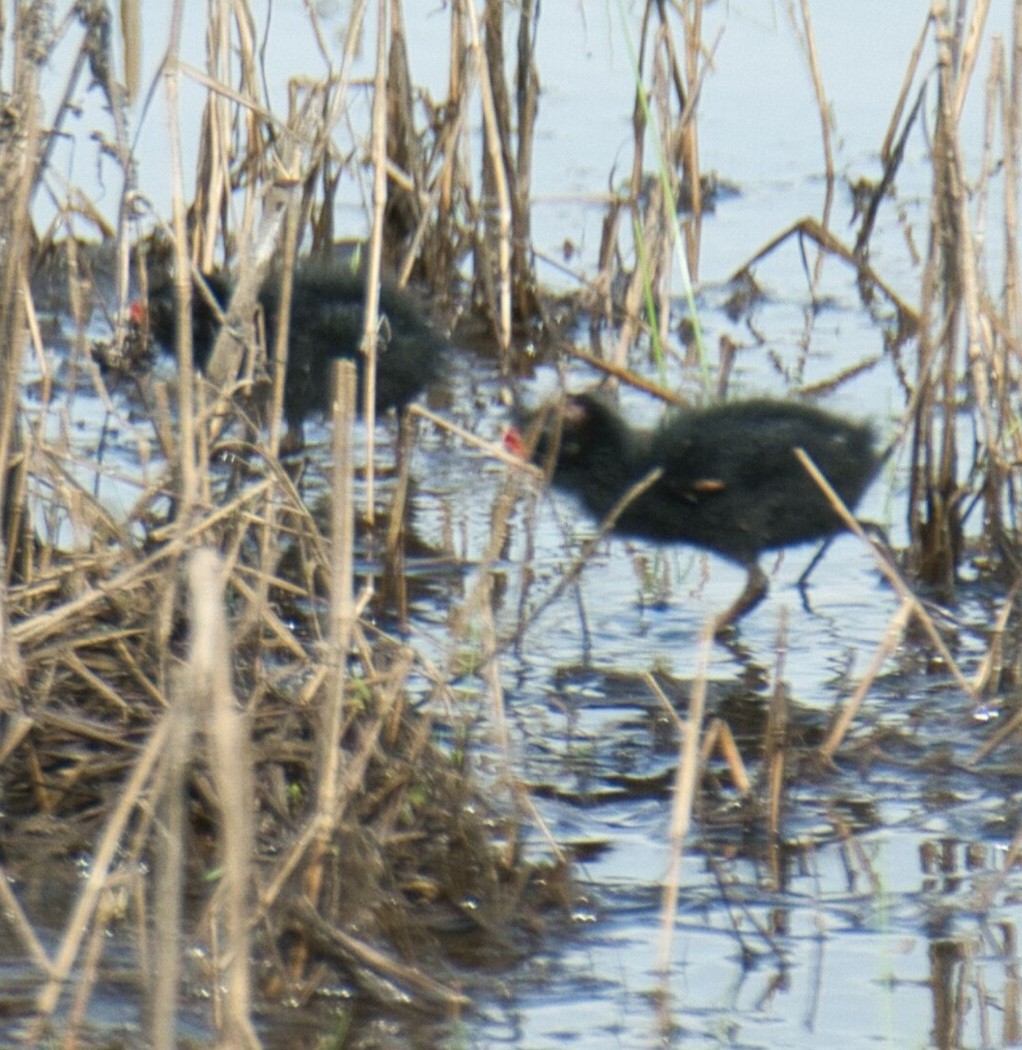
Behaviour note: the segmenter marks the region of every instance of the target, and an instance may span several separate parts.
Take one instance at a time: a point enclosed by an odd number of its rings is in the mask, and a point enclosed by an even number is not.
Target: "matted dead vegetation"
[[[90,999],[102,978],[105,940],[114,929],[133,946],[154,1046],[174,1046],[181,981],[206,986],[215,1004],[207,1023],[232,1045],[256,1045],[253,1005],[304,999],[338,986],[361,1005],[455,1014],[466,1006],[458,967],[505,967],[521,956],[562,876],[522,858],[519,806],[506,788],[485,799],[463,748],[437,746],[430,716],[411,702],[432,689],[442,708],[449,675],[363,618],[372,592],[355,581],[354,427],[357,392],[351,365],[342,366],[334,413],[330,510],[317,521],[280,458],[282,384],[278,382],[264,428],[246,418],[248,380],[235,380],[250,338],[221,337],[204,381],[191,368],[190,325],[182,325],[177,386],[147,385],[148,419],[115,410],[115,426],[140,466],[138,477],[114,478],[101,446],[82,460],[69,428],[54,436],[46,421],[78,380],[43,371],[37,410],[23,420],[17,408],[23,354],[43,351],[31,289],[47,289],[79,325],[71,360],[110,405],[112,400],[81,320],[112,287],[120,303],[111,343],[97,360],[137,367],[124,310],[131,286],[144,289],[153,241],[137,232],[155,222],[159,242],[170,244],[182,315],[194,293],[190,273],[231,261],[237,277],[226,320],[248,317],[271,259],[285,253],[283,302],[298,240],[315,251],[334,242],[332,186],[359,161],[339,153],[333,134],[353,89],[347,64],[322,81],[293,84],[292,111],[279,119],[263,102],[254,23],[237,6],[212,4],[208,73],[180,69],[173,43],[162,74],[173,125],[169,150],[177,185],[173,215],[154,217],[140,206],[122,114],[125,88],[112,76],[110,13],[103,4],[76,5],[57,26],[53,5],[33,3],[0,28],[16,54],[2,155],[4,424],[0,447],[6,465],[2,689],[7,876],[88,856],[89,874],[63,913],[33,914],[2,882],[6,911],[41,980],[25,1039],[87,1037]],[[467,91],[434,127],[439,153],[427,156],[415,130],[411,84],[402,67],[403,32],[399,19],[380,31],[381,61],[367,169],[378,177],[365,265],[371,289],[382,270],[439,286],[462,262],[466,237],[460,151]],[[81,48],[68,92],[89,76],[113,114],[111,152],[125,175],[121,224],[97,250],[52,229],[41,243],[27,207],[46,175],[46,143],[56,127],[42,127],[38,80],[48,56],[71,40]],[[181,76],[209,77],[197,194],[187,204],[177,143],[177,87]],[[400,565],[406,472],[389,489],[391,525],[378,531],[390,565]],[[125,485],[129,504],[117,519],[92,492],[98,477]],[[472,41],[459,76],[478,77],[479,27],[472,16],[460,24]],[[366,504],[359,522],[378,513],[370,439]],[[346,56],[361,42],[363,9],[356,6]],[[131,55],[140,23],[128,18],[121,39]],[[206,962],[184,963],[195,939],[206,945]],[[370,359],[377,325],[372,301],[366,311]],[[286,329],[265,334],[286,347]],[[407,167],[387,188],[386,171]],[[61,929],[56,948],[42,945]]]

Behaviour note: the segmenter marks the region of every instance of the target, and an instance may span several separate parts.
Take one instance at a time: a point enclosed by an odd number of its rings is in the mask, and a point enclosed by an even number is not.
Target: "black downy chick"
[[[762,552],[831,537],[846,526],[793,452],[798,447],[805,451],[849,509],[854,509],[880,466],[873,429],[807,404],[767,399],[733,402],[673,414],[654,430],[633,429],[601,395],[586,393],[569,396],[547,414],[531,458],[542,467],[552,460],[552,484],[576,495],[591,514],[603,520],[633,487],[657,470],[658,478],[624,507],[613,526],[614,533],[667,543],[683,543],[716,553],[744,567],[749,575],[743,593],[717,620],[718,633],[753,609],[765,596],[769,583],[758,562]],[[518,453],[525,447],[520,434],[513,429],[504,442]]]
[[[358,368],[358,389],[362,390],[364,359],[360,349],[365,303],[364,278],[345,265],[317,260],[302,260],[294,271],[283,411],[290,427],[298,432],[308,414],[330,411],[332,362],[338,357],[353,360]],[[408,295],[384,284],[380,292],[375,407],[380,414],[392,408],[401,410],[441,375],[449,345],[431,326]],[[176,337],[176,308],[172,276],[165,272],[154,274],[150,283],[147,314],[151,336],[166,349],[174,348]],[[200,371],[208,363],[220,327],[215,311],[197,289],[192,296],[194,361]],[[272,342],[280,307],[279,285],[271,273],[259,296],[268,341]],[[204,278],[222,310],[230,299],[231,283],[223,274],[214,273]]]

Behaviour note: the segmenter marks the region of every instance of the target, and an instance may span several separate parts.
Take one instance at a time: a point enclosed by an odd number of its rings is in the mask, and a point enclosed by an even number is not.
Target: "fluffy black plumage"
[[[309,414],[329,410],[332,362],[340,356],[355,361],[361,389],[364,360],[360,351],[365,301],[364,278],[341,264],[304,260],[296,267],[292,294],[284,409],[289,426],[298,427]],[[378,412],[403,408],[441,375],[448,346],[425,319],[409,296],[384,284],[380,292],[380,331],[378,343],[375,404]],[[176,344],[176,312],[172,280],[166,273],[152,277],[148,300],[148,323],[153,338],[168,349]],[[219,328],[214,310],[197,290],[192,296],[194,357],[197,368],[205,368],[213,348]],[[271,276],[258,296],[271,349],[280,304],[279,283]],[[214,273],[205,278],[222,309],[227,305],[232,287],[225,275]]]
[[[847,506],[854,509],[880,465],[871,428],[806,404],[765,399],[728,403],[673,414],[654,430],[634,430],[603,397],[592,393],[570,396],[548,414],[532,457],[542,466],[552,459],[552,484],[576,494],[589,511],[602,520],[632,487],[658,468],[661,477],[626,506],[613,527],[616,533],[663,542],[678,542],[713,551],[745,567],[750,575],[744,593],[720,619],[719,627],[732,622],[755,606],[766,593],[767,581],[757,562],[762,552],[829,537],[844,528],[841,520],[793,453],[795,448],[803,448]]]

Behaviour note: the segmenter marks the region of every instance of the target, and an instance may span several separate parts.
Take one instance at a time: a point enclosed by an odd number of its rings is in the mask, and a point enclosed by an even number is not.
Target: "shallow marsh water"
[[[578,850],[580,894],[569,934],[551,940],[518,969],[472,985],[475,1010],[448,1030],[382,1020],[358,1045],[553,1048],[572,1042],[588,1048],[727,1045],[747,1047],[987,1046],[1010,1042],[1018,995],[1014,938],[1021,917],[1019,877],[1000,871],[1020,813],[1019,745],[1010,743],[974,770],[964,761],[1000,719],[996,704],[977,712],[920,640],[903,643],[869,693],[857,730],[826,777],[800,777],[788,796],[779,844],[745,818],[725,777],[707,797],[686,853],[670,978],[656,976],[661,885],[668,863],[669,793],[677,749],[673,728],[639,676],[654,669],[670,685],[692,680],[702,624],[740,590],[743,572],[702,554],[611,540],[603,545],[577,585],[546,610],[500,661],[514,759],[555,839]],[[810,385],[883,351],[883,332],[860,304],[853,275],[832,259],[825,267],[821,311],[811,311],[799,250],[790,242],[756,271],[768,294],[753,315],[765,346],[725,315],[726,279],[765,241],[798,217],[819,213],[824,191],[817,115],[807,74],[780,6],[719,4],[710,7],[705,39],[718,42],[699,108],[702,164],[739,188],[702,225],[700,313],[710,346],[725,333],[742,343],[733,390],[784,393],[789,374]],[[770,569],[771,595],[740,627],[741,651],[713,648],[710,711],[731,723],[754,769],[778,664],[799,739],[816,741],[869,663],[898,605],[866,549],[844,536],[815,571],[807,610],[793,584],[812,552],[791,550]],[[623,171],[630,135],[631,71],[614,4],[545,4],[537,60],[544,82],[535,179],[534,241],[552,254],[569,239],[581,252],[571,265],[587,269],[598,245],[601,209],[577,198],[601,193],[616,156]],[[413,462],[412,528],[459,571],[408,566],[424,586],[412,599],[405,637],[429,656],[442,656],[450,610],[463,601],[490,533],[490,509],[506,471],[422,424]],[[821,68],[837,124],[838,171],[848,177],[879,172],[875,156],[927,4],[872,1],[814,9]],[[568,500],[545,495],[534,510],[522,502],[495,612],[499,630],[514,634],[523,585],[528,606],[552,589],[588,523]],[[872,263],[911,302],[919,295],[903,225],[924,217],[929,175],[918,133],[898,182],[898,202],[883,210]],[[467,355],[436,398],[441,411],[483,436],[497,437],[505,420],[492,367]],[[873,419],[887,437],[904,403],[890,363],[885,361],[839,389],[829,406]],[[954,654],[967,674],[974,672],[1002,596],[977,582],[965,585],[954,610]],[[895,547],[904,542],[904,477],[897,458],[864,500],[860,515],[886,524]],[[425,81],[445,74],[417,64],[446,43],[444,17],[423,10],[411,61]],[[267,1047],[313,1045],[283,1012],[267,1023]],[[75,417],[87,443],[102,413],[83,380]],[[652,422],[657,408],[631,392],[623,402],[632,418]],[[850,213],[847,191],[838,183],[833,227],[844,232]],[[140,180],[160,200],[159,170],[143,158]],[[482,733],[478,761],[485,775],[501,761]],[[536,400],[556,384],[542,369],[527,393]],[[325,462],[327,432],[313,426],[313,460]],[[128,505],[130,494],[104,481],[102,497]],[[485,722],[487,701],[480,688],[467,701]],[[576,364],[568,382],[581,386],[595,378]],[[693,382],[670,364],[667,386]],[[540,277],[556,285],[564,275],[541,267]]]

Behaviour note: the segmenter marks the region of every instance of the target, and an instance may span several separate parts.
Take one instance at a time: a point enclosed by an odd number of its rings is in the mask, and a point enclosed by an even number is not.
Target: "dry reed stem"
[[[781,820],[788,746],[788,731],[790,712],[784,682],[785,660],[788,649],[788,626],[786,609],[782,609],[777,638],[774,686],[772,691],[764,730],[763,753],[764,780],[768,798],[768,815],[767,824],[769,833],[776,842],[781,837]]]
[[[903,599],[896,612],[889,622],[884,636],[876,650],[870,664],[852,695],[846,701],[819,750],[820,757],[827,762],[831,760],[847,734],[865,698],[886,662],[895,652],[903,639],[906,628],[914,612],[912,601]]]
[[[436,174],[424,205],[422,215],[409,243],[404,259],[397,268],[397,285],[402,288],[408,283],[415,263],[421,254],[421,249],[430,228],[431,218],[436,211],[441,216],[451,208],[445,205],[445,198],[453,195],[452,184],[455,177],[455,170],[459,163],[457,148],[463,137],[467,115],[467,106],[459,99],[454,119],[446,125],[437,144],[437,152],[442,159],[439,170]],[[451,62],[452,68],[456,67],[457,63]],[[453,232],[447,235],[453,240]],[[439,216],[435,221],[440,222]]]
[[[956,44],[960,44],[958,51],[958,64],[955,93],[951,102],[951,113],[953,125],[957,126],[961,120],[966,98],[977,59],[991,0],[976,0],[966,31],[966,35],[963,41],[954,40]]]
[[[987,449],[990,456],[996,457],[999,446],[997,424],[992,415],[993,406],[987,378],[986,364],[990,348],[984,337],[985,333],[980,317],[979,284],[965,182],[965,166],[958,135],[949,133],[947,140],[948,150],[945,157],[950,204],[955,210],[959,235],[956,243],[962,299],[966,317],[968,335],[966,353],[968,368],[976,401],[976,408],[983,422]],[[1001,492],[999,485],[990,499],[988,493],[988,514],[999,521]],[[956,126],[960,113],[960,101],[945,117],[948,127]],[[942,99],[946,101],[947,95],[942,93]]]
[[[196,253],[188,252],[202,271],[208,271],[212,264],[219,216],[231,195],[230,175],[232,146],[231,137],[231,109],[226,98],[218,92],[208,92],[203,115],[195,193],[194,209],[197,217]],[[232,78],[231,15],[229,0],[210,0],[206,28],[206,59],[211,81],[226,84]],[[244,52],[239,46],[238,54],[243,56]]]
[[[339,782],[333,793],[337,801],[332,819],[336,828],[345,817],[345,809],[363,783],[365,773],[377,747],[388,716],[404,685],[411,662],[410,658],[396,662],[389,688],[383,691],[379,706],[369,731],[363,734],[357,751],[347,756],[347,765],[342,771],[338,765]],[[258,905],[251,916],[251,924],[259,923],[279,899],[292,877],[309,855],[308,867],[316,860],[317,845],[322,833],[320,813],[318,808],[297,834],[260,891]],[[317,682],[321,685],[325,684],[330,670],[325,668]],[[314,872],[315,877],[322,883],[322,872]],[[317,785],[323,781],[321,775],[317,781]]]
[[[385,545],[383,584],[384,600],[391,598],[396,609],[398,620],[403,629],[407,629],[408,612],[406,580],[404,570],[404,542],[408,499],[411,482],[411,454],[415,433],[415,418],[409,411],[402,414],[397,449],[397,477],[390,506]]]
[[[270,478],[257,483],[227,504],[216,509],[205,518],[167,540],[166,544],[118,573],[107,581],[97,582],[77,598],[57,607],[19,621],[12,629],[12,638],[21,646],[38,645],[45,638],[64,628],[69,620],[83,614],[101,601],[148,580],[148,575],[164,562],[179,557],[206,530],[223,520],[228,519],[242,506],[256,499],[263,490],[272,484]]]
[[[910,90],[919,66],[922,51],[935,19],[931,10],[926,13],[921,31],[911,53],[889,124],[880,148],[880,158],[885,168],[889,167],[892,157],[892,145],[897,134]]]
[[[353,482],[353,429],[357,396],[355,368],[352,362],[339,360],[334,367],[336,393],[333,408],[331,532],[330,616],[328,633],[328,665],[330,669],[322,706],[319,763],[316,791],[315,839],[305,881],[307,896],[316,904],[319,898],[330,840],[337,826],[341,795],[342,726],[344,722],[348,659],[354,626],[353,570],[354,522]]]
[[[253,116],[258,118],[273,129],[280,131],[284,129],[284,121],[272,111],[264,106],[251,96],[242,93],[232,88],[228,82],[215,75],[208,74],[184,61],[177,62],[178,72],[208,90],[210,94],[222,97],[247,111]]]
[[[820,222],[822,230],[829,231],[830,219],[834,197],[835,173],[832,138],[832,114],[826,95],[813,29],[809,0],[799,0],[802,33],[799,33],[793,3],[789,0],[788,12],[808,65],[817,105],[825,166],[825,195]],[[817,288],[821,279],[825,252],[821,250],[817,256],[810,282],[810,294],[815,302]]]
[[[905,301],[873,268],[869,263],[818,223],[815,218],[808,216],[794,222],[772,238],[730,275],[729,282],[736,282],[758,262],[793,235],[805,236],[815,241],[823,248],[841,258],[855,268],[861,278],[868,281],[880,290],[897,310],[904,325],[913,331],[920,326],[920,314]]]
[[[492,723],[497,745],[500,751],[502,768],[501,775],[514,800],[529,793],[514,775],[514,750],[507,722],[505,697],[501,676],[498,642],[493,606],[494,596],[493,591],[492,560],[484,560],[479,575],[479,580],[459,614],[459,621],[454,637],[458,637],[468,630],[477,631],[482,651],[494,654],[485,664],[481,671],[488,695]],[[515,835],[509,835],[503,849],[507,866],[511,870],[518,845]],[[506,535],[508,522],[506,513],[500,517],[498,529]],[[503,547],[503,536],[500,541],[491,543],[491,547]]]
[[[667,403],[680,408],[691,408],[691,400],[641,376],[630,369],[602,359],[573,346],[563,348],[568,355],[589,365],[599,371],[636,389],[641,390]]]
[[[50,978],[57,977],[44,946],[37,936],[29,919],[12,889],[14,881],[0,864],[0,900],[5,920],[11,924],[15,937],[24,949],[32,964],[43,974]]]
[[[516,96],[516,113],[517,153],[513,170],[514,184],[511,241],[511,266],[515,312],[518,317],[534,317],[541,310],[535,287],[532,257],[531,197],[533,153],[538,112],[539,78],[535,60],[536,39],[540,6],[538,0],[522,0],[517,45]]]
[[[155,890],[152,904],[154,921],[151,1024],[151,1037],[155,1050],[174,1050],[176,1044],[178,999],[181,975],[183,902],[185,889],[184,868],[188,830],[185,799],[187,770],[193,756],[193,741],[201,699],[197,693],[193,667],[192,681],[187,675],[177,676],[172,693],[172,703],[166,715],[168,729],[165,753],[162,757],[159,779],[159,815],[154,884]],[[200,639],[194,642],[201,647],[206,639]]]
[[[21,118],[8,132],[8,144],[0,153],[0,310],[0,467],[5,482],[0,485],[0,522],[7,523],[7,474],[19,441],[20,414],[18,410],[19,383],[24,342],[23,332],[25,267],[31,232],[30,203],[42,170],[38,160],[41,143],[39,73],[45,54],[27,49],[28,34],[24,32],[24,24],[30,17],[29,9],[19,9],[15,30],[15,43],[20,53],[11,98],[17,100]]]
[[[972,687],[963,674],[940,635],[929,614],[876,543],[872,542],[808,455],[800,448],[795,448],[794,452],[800,462],[827,498],[847,529],[865,543],[872,552],[880,570],[902,601],[911,604],[913,613],[923,628],[937,652],[945,662],[954,679],[970,700],[976,700]]]
[[[506,465],[526,473],[538,479],[544,476],[543,471],[535,465],[508,451],[500,444],[488,441],[442,417],[421,405],[413,404],[408,407],[409,415],[421,417],[439,428],[452,434],[469,446],[480,450],[490,457],[497,459]]]
[[[342,958],[355,959],[357,963],[382,976],[388,981],[404,986],[412,992],[420,1003],[437,1004],[452,1010],[458,1010],[472,1004],[470,999],[419,970],[404,964],[334,926],[328,925],[308,900],[298,899],[291,906],[293,914],[301,920],[302,927],[313,935],[318,949]],[[398,1001],[407,1001],[407,994],[396,997]]]
[[[736,788],[741,795],[746,796],[750,794],[752,785],[739,750],[729,726],[724,720],[716,718],[709,723],[702,737],[699,754],[699,770],[705,769],[714,752],[718,751],[727,764]],[[643,671],[642,678],[660,703],[679,734],[684,733],[684,724],[673,705],[652,674]]]
[[[737,791],[744,797],[748,797],[752,790],[752,782],[734,736],[728,723],[718,718],[712,720],[707,727],[700,753],[700,767],[705,767],[713,753],[717,751],[726,763]]]
[[[1010,64],[1002,105],[1004,148],[1003,152],[1004,170],[1003,200],[1005,243],[1005,265],[1003,285],[1004,301],[1004,318],[1007,331],[1017,333],[1022,322],[1022,279],[1019,272],[1019,247],[1018,204],[1020,185],[1020,155],[1022,148],[1020,133],[1022,98],[1022,9],[1016,3],[1013,8],[1012,36],[1009,41]]]
[[[502,358],[506,356],[511,340],[511,205],[506,170],[504,164],[492,77],[499,69],[491,68],[480,39],[479,24],[473,0],[464,0],[462,6],[469,28],[469,47],[474,58],[475,71],[478,79],[483,115],[484,141],[489,173],[493,180],[493,189],[496,199],[492,206],[492,213],[497,225],[496,239],[497,255],[497,338]]]
[[[371,151],[373,171],[372,212],[369,238],[362,339],[360,349],[364,359],[362,402],[366,428],[367,454],[366,499],[364,513],[370,526],[375,520],[375,423],[380,283],[384,217],[387,201],[387,74],[388,0],[377,0],[376,57],[372,108]]]
[[[293,193],[289,199],[284,223],[283,268],[280,279],[280,308],[273,353],[272,388],[267,452],[269,462],[278,467],[289,339],[291,298],[293,289],[294,259],[296,253],[299,199]],[[280,536],[277,497],[268,489],[263,520],[259,526],[260,571],[257,578],[257,586],[249,596],[249,605],[239,629],[239,637],[243,637],[247,626],[262,622],[266,619],[277,620],[269,606],[269,589],[273,570],[279,556],[278,544]],[[278,635],[290,635],[289,631],[283,629]],[[296,497],[296,501],[300,506],[301,500]]]
[[[651,487],[657,483],[663,475],[663,468],[655,468],[627,490],[612,508],[600,524],[597,536],[586,540],[581,544],[578,554],[551,590],[530,611],[528,617],[521,622],[512,641],[515,645],[519,645],[530,627],[543,615],[578,578],[596,551],[599,545],[613,530],[619,518],[630,505]]]
[[[1022,581],[1016,580],[1008,595],[1002,603],[1000,610],[991,628],[987,650],[975,673],[972,686],[974,694],[978,697],[1000,689],[1002,680],[1005,633],[1017,600],[1022,592]]]
[[[921,578],[939,587],[946,596],[953,594],[955,570],[961,555],[961,500],[964,493],[957,481],[959,453],[955,419],[958,373],[956,342],[960,324],[961,288],[955,271],[958,211],[953,202],[952,137],[956,132],[949,122],[950,99],[954,92],[948,11],[940,10],[938,14],[938,101],[933,154],[933,192],[930,200],[927,256],[922,276],[922,319],[917,384],[923,392],[918,401],[913,439],[909,496],[909,522],[915,573]]]
[[[177,62],[180,51],[183,16],[183,0],[174,0],[168,48],[164,61],[164,78],[168,110],[172,191],[172,209],[175,299],[177,306],[176,324],[178,376],[178,422],[180,430],[179,454],[181,518],[185,523],[189,520],[197,489],[195,455],[196,435],[193,393],[194,383],[191,313],[191,281],[186,246],[186,230],[179,105],[179,91]]]
[[[633,58],[636,86],[633,108],[633,145],[630,196],[636,263],[625,301],[625,325],[618,340],[618,363],[622,363],[637,331],[637,295],[642,284],[657,359],[663,348],[656,336],[665,334],[670,311],[668,290],[662,277],[670,272],[672,249],[676,250],[704,386],[709,386],[708,364],[693,289],[693,281],[698,272],[699,242],[702,207],[695,109],[703,81],[710,67],[720,34],[700,67],[701,53],[702,0],[682,6],[682,18],[685,37],[685,74],[680,71],[671,27],[663,0],[656,1],[660,27],[654,52],[654,84],[652,92],[657,105],[658,121],[650,122],[650,98],[642,82],[652,6],[648,2],[642,16],[640,56]],[[649,191],[645,216],[641,223],[637,206],[644,192],[644,136],[649,125],[659,163],[658,191]],[[601,279],[610,287],[609,263],[620,202],[615,202],[605,222],[600,257]],[[680,189],[676,173],[680,166],[691,197],[693,219],[683,230],[677,212]],[[671,81],[681,109],[673,131],[669,127],[669,107],[660,52],[665,51]],[[626,23],[623,29],[631,51],[631,42]]]
[[[454,109],[454,118],[448,122],[445,132],[443,151],[445,158],[450,161],[442,166],[436,180],[437,200],[437,227],[438,241],[441,245],[454,241],[452,235],[456,220],[455,210],[457,191],[463,175],[460,157],[464,149],[464,132],[467,104],[467,92],[463,91],[469,59],[464,46],[466,17],[460,4],[451,4],[449,52],[447,93],[448,109]],[[440,262],[450,265],[451,253],[444,251]]]
[[[253,342],[249,337],[257,306],[259,292],[279,248],[279,243],[292,198],[298,193],[298,185],[293,181],[289,182],[282,180],[265,192],[258,230],[244,241],[242,256],[244,262],[232,286],[229,305],[203,373],[215,390],[229,397],[227,387],[236,377],[247,346]],[[240,341],[234,333],[240,331],[246,334]],[[277,323],[284,323],[283,310]],[[175,285],[178,262],[175,258]],[[178,325],[183,323],[179,315]]]
[[[218,963],[225,971],[225,1022],[221,1034],[228,1045],[258,1047],[251,1020],[251,987],[248,927],[248,901],[254,834],[252,825],[253,783],[253,760],[249,729],[235,701],[230,673],[232,650],[224,607],[224,576],[222,562],[211,550],[199,550],[189,559],[188,574],[191,597],[192,641],[185,688],[192,692],[191,710],[206,713],[208,719],[209,761],[219,807],[220,825],[221,896],[223,905],[224,953]]]
[[[62,987],[68,978],[108,880],[123,839],[129,817],[140,803],[143,791],[167,746],[170,722],[166,716],[155,724],[106,821],[105,827],[93,853],[90,871],[66,924],[65,932],[52,963],[52,976],[41,989],[36,1004],[36,1017],[28,1029],[25,1040],[29,1045],[38,1044],[46,1024],[57,1007]]]
[[[78,1050],[81,1030],[86,1021],[87,1012],[92,994],[100,978],[100,962],[109,937],[109,925],[116,921],[121,911],[119,879],[113,879],[101,896],[85,949],[82,955],[78,985],[66,1020],[62,1021],[63,1035],[61,1046],[66,1050]],[[157,1042],[153,1047],[163,1050]]]
[[[672,799],[669,841],[670,855],[663,888],[661,908],[661,933],[656,966],[658,972],[665,980],[670,970],[671,959],[685,841],[691,824],[699,769],[699,747],[705,711],[707,681],[714,642],[715,621],[712,617],[701,629],[696,656],[696,663],[685,726],[680,741],[674,788]]]
[[[285,211],[282,253],[283,263],[279,276],[280,298],[276,330],[273,334],[272,369],[272,395],[270,409],[268,453],[270,462],[276,462],[280,449],[290,337],[291,311],[294,283],[294,273],[299,233],[299,214],[300,200],[296,194],[291,194],[288,199]],[[267,531],[266,539],[270,540],[273,533],[272,528]]]

